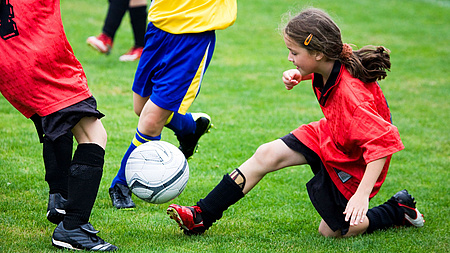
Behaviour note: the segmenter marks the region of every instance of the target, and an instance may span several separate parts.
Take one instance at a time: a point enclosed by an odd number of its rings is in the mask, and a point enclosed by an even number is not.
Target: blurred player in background
[[[97,194],[103,170],[107,134],[100,120],[104,115],[97,110],[96,102],[87,85],[86,76],[66,37],[62,23],[59,0],[26,1],[10,0],[0,0],[0,91],[13,106],[27,118],[31,118],[36,126],[40,141],[43,145],[43,156],[45,167],[45,179],[49,186],[49,198],[46,218],[57,225],[52,235],[52,244],[59,248],[105,251],[117,250],[117,247],[106,242],[97,236],[98,231],[88,222]],[[72,158],[73,136],[77,139],[78,145]]]
[[[113,46],[115,35],[127,10],[128,10],[134,37],[134,45],[128,52],[119,57],[119,61],[134,61],[140,59],[144,45],[144,39],[147,23],[147,0],[109,0],[109,6],[101,34],[97,36],[92,36],[87,39],[87,43],[95,49],[104,54],[109,54]]]
[[[189,108],[199,93],[202,79],[212,57],[215,46],[215,30],[225,29],[234,23],[237,13],[237,5],[236,0],[219,0],[215,1],[203,0],[180,1],[160,0],[154,0],[150,6],[148,18],[149,22],[146,34],[146,43],[137,69],[133,86],[133,100],[135,113],[139,116],[139,120],[135,135],[122,160],[120,168],[110,187],[109,192],[113,205],[117,208],[131,208],[136,207],[131,198],[131,193],[127,185],[125,175],[125,166],[129,156],[136,147],[148,141],[160,140],[162,129],[166,127],[174,131],[180,144],[180,148],[186,158],[191,157],[196,150],[198,141],[202,135],[206,133],[211,125],[211,118],[206,113],[188,113]]]

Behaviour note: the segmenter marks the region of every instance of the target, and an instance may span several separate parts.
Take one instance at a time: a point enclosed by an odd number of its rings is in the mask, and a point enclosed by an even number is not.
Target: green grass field
[[[286,60],[288,52],[278,30],[287,12],[296,13],[306,6],[322,7],[332,16],[342,30],[343,41],[361,47],[368,44],[383,45],[391,50],[392,69],[387,78],[380,83],[389,102],[394,122],[400,133],[406,149],[394,155],[387,178],[380,192],[371,202],[370,207],[381,204],[399,190],[408,189],[417,200],[420,211],[425,214],[426,224],[422,229],[409,228],[393,229],[348,239],[323,238],[317,231],[320,218],[308,199],[305,184],[313,176],[308,166],[291,167],[268,175],[244,198],[225,212],[224,217],[202,236],[186,237],[165,213],[168,204],[153,205],[133,197],[138,208],[129,211],[117,210],[112,207],[108,194],[109,185],[133,136],[138,120],[133,111],[131,87],[137,63],[120,63],[117,58],[132,46],[132,34],[127,15],[117,34],[111,56],[102,56],[85,45],[86,38],[101,31],[108,1],[79,0],[75,1],[62,0],[62,13],[67,35],[76,55],[85,69],[91,89],[98,101],[99,110],[107,115],[102,121],[108,133],[108,140],[103,178],[91,218],[93,225],[101,231],[100,236],[119,247],[122,252],[449,252],[449,228],[450,202],[449,198],[450,138],[450,78],[450,2],[446,0],[350,0],[343,2],[327,0],[309,1],[277,0],[238,1],[238,19],[233,26],[217,33],[217,42],[215,54],[203,82],[201,93],[191,108],[191,112],[205,112],[211,115],[215,128],[201,139],[199,151],[189,163],[191,173],[187,189],[173,202],[184,205],[191,205],[204,196],[220,181],[221,177],[250,157],[259,145],[285,135],[300,125],[320,119],[322,115],[311,89],[310,82],[305,82],[290,91],[285,90],[280,78],[283,71],[294,66]],[[44,180],[42,152],[32,121],[26,119],[1,96],[0,101],[0,252],[52,252],[57,250],[51,244],[51,237],[54,227],[45,217],[49,188]],[[176,139],[170,131],[163,130],[163,139],[177,145]]]

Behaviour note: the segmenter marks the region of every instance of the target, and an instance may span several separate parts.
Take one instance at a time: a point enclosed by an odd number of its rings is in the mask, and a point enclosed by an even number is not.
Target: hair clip
[[[306,39],[305,38],[304,44],[305,46],[309,45],[310,41],[311,42],[313,35],[311,34],[310,33]]]

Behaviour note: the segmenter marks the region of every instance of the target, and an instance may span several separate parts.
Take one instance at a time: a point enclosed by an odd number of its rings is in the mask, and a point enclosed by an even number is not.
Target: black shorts
[[[325,168],[323,163],[318,155],[301,142],[292,134],[289,134],[280,138],[289,148],[304,155],[314,174],[314,176],[306,185],[309,196],[312,203],[322,218],[333,231],[340,230],[342,235],[344,235],[348,232],[349,226],[349,222],[346,222],[344,213],[348,201],[338,189],[331,179]]]
[[[88,98],[75,104],[65,108],[46,116],[40,116],[36,114],[31,117],[31,120],[34,122],[41,144],[43,141],[44,136],[48,138],[52,141],[72,130],[71,129],[83,118],[86,117],[96,117],[100,119],[105,116],[105,115],[98,111],[96,102],[95,98],[92,96]]]

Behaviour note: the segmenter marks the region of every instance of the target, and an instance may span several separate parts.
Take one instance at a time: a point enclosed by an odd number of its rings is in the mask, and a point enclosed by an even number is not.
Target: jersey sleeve
[[[405,148],[404,147],[401,141],[399,133],[397,128],[389,122],[383,119],[369,103],[366,103],[356,108],[353,114],[353,121],[348,132],[350,141],[361,148],[363,157],[366,163],[388,156]]]

